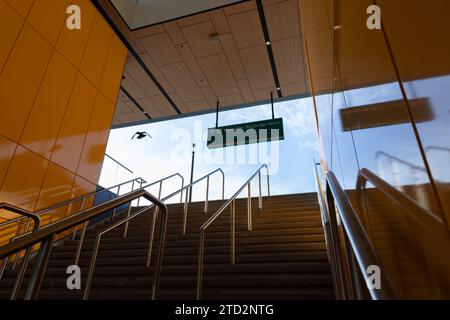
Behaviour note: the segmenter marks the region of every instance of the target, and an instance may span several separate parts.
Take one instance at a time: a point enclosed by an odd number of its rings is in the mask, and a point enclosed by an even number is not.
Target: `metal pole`
[[[10,300],[16,300],[22,284],[25,275],[32,250],[32,247],[30,247],[26,249],[22,264],[13,289],[12,293],[10,297]]]
[[[200,230],[199,248],[198,265],[197,284],[197,288],[196,299],[199,300],[201,299],[202,295],[203,272],[204,256],[204,250],[205,230],[203,229]]]
[[[87,221],[86,221],[83,226],[82,233],[81,231],[80,238],[78,244],[75,258],[74,263],[74,265],[78,265],[79,260],[81,253],[81,251],[85,235],[87,227],[89,222]]]
[[[218,124],[219,112],[219,101],[217,101],[216,106],[216,128],[218,128]]]
[[[261,212],[262,208],[262,190],[261,175],[261,171],[259,171],[258,174],[259,191],[259,209]]]
[[[140,184],[139,188],[142,188],[143,182],[144,182],[141,178],[140,180]],[[140,203],[140,196],[137,200],[137,207],[139,207]]]
[[[125,224],[124,231],[123,239],[124,238],[128,237],[127,236],[128,229],[129,223],[128,219]],[[127,211],[127,215],[126,218],[128,218],[129,217],[131,212],[132,206],[131,207],[132,202],[130,200],[129,206]]]
[[[192,154],[191,167],[190,182],[191,186],[189,188],[189,203],[193,202],[192,201],[192,186],[194,170],[195,152],[195,148],[196,144],[194,142],[193,147]]]
[[[114,220],[116,213],[117,207],[113,209],[112,218],[112,220]],[[120,194],[120,187],[121,187],[119,184],[116,197],[118,197]]]
[[[2,262],[2,264],[0,268],[0,279],[1,279],[6,268],[8,260],[8,257],[5,257]]]
[[[222,173],[222,200],[224,200],[224,196],[225,182],[225,176],[223,172]]]
[[[152,218],[152,223],[150,235],[149,244],[148,248],[147,261],[146,263],[147,267],[150,267],[152,254],[153,246],[153,242],[155,230],[156,223],[159,211],[159,207],[155,207]]]
[[[235,236],[236,227],[235,224],[235,200],[233,200],[231,204],[231,264],[234,265],[235,263],[235,243],[236,245]]]
[[[41,243],[41,247],[36,258],[36,262],[33,270],[27,290],[25,296],[25,300],[34,300],[37,298],[40,288],[45,272],[52,248],[55,236],[55,234],[53,234],[47,238]]]
[[[188,205],[188,199],[190,192],[189,187],[186,191],[185,204],[184,203],[183,221],[183,227],[182,234],[184,235],[186,234],[187,224]]]
[[[83,210],[85,199],[85,197],[83,197],[80,205],[79,211],[81,212]],[[74,230],[72,237],[72,241],[75,240],[77,231],[77,225],[76,227],[75,225]]]
[[[273,92],[271,92],[271,101],[272,115],[272,119],[275,119],[274,114],[274,103],[273,96]]]
[[[248,231],[252,231],[252,210],[251,205],[252,207],[251,190],[251,184],[249,181],[248,186],[248,199],[247,203],[248,209]]]
[[[208,211],[208,204],[209,188],[209,176],[207,177],[206,188],[206,194],[205,205],[204,209],[205,215]]]
[[[162,190],[163,180],[161,180],[160,183],[158,197],[158,199],[161,199]]]

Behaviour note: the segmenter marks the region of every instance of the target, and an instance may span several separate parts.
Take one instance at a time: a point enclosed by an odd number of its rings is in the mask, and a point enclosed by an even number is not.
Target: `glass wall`
[[[298,0],[310,79],[322,147],[322,164],[324,170],[332,170],[346,190],[384,264],[384,269],[391,277],[402,298],[448,298],[450,285],[448,274],[449,249],[448,245],[449,187],[449,117],[448,96],[450,47],[446,38],[450,31],[445,16],[450,10],[450,2],[444,0],[422,1],[375,1],[381,9],[382,30],[370,30],[367,26],[367,8],[375,3],[367,0]],[[361,199],[356,197],[355,188],[358,174],[362,168],[368,169],[420,206],[420,210],[406,210],[384,192],[368,183]]]

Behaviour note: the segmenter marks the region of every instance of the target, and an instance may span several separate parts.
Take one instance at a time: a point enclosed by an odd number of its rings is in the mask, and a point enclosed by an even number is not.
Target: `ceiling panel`
[[[270,92],[274,93],[277,98],[273,74],[255,0],[244,2],[141,29],[127,33],[127,37],[133,37],[133,43],[138,43],[141,62],[130,56],[127,61],[122,85],[126,88],[152,119],[177,116],[177,112],[164,95],[167,94],[182,114],[215,110],[216,102],[220,100],[220,108],[227,108],[244,104],[253,105],[270,99]],[[275,64],[282,90],[284,96],[297,96],[306,92],[305,74],[297,4],[296,0],[264,0],[263,4],[274,54]],[[119,99],[114,125],[125,125],[128,118],[130,121],[145,120],[146,116],[125,96]],[[155,85],[140,63],[145,65],[160,85],[163,91]],[[217,38],[210,38],[217,33]]]
[[[216,34],[216,32],[211,21],[197,24],[188,27],[182,28],[183,33],[193,51],[194,55],[198,58],[217,54],[223,52],[222,48],[219,41],[214,41],[216,42],[209,41],[210,36]]]
[[[302,51],[301,40],[297,37],[272,42],[273,51],[277,64],[277,68],[279,75],[279,80],[282,85],[296,82],[305,81],[305,74]]]
[[[253,10],[230,16],[227,18],[231,31],[236,42],[236,46],[239,48],[243,48],[250,47],[263,44],[265,43],[261,25],[259,15],[257,10]]]
[[[169,82],[173,87],[181,99],[185,102],[196,101],[204,99],[203,95],[196,83],[190,72],[184,63],[178,63],[170,65],[161,67],[161,71]]]
[[[149,54],[155,63],[159,66],[167,65],[179,62],[182,60],[176,49],[174,44],[166,32],[154,35],[143,38],[140,38],[140,42]]]
[[[247,74],[250,85],[254,91],[256,89],[266,88],[274,85],[274,81],[269,59],[265,45],[257,46],[239,50],[240,56]]]
[[[226,58],[225,54],[220,54],[218,55],[210,56],[199,59],[199,63],[206,76],[211,87],[214,92],[217,96],[229,95],[230,94],[238,93],[239,89],[230,67]]]

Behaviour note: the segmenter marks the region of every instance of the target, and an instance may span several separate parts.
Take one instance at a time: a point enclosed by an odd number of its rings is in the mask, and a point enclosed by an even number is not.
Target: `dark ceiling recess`
[[[148,68],[144,62],[133,48],[126,38],[108,15],[103,8],[98,2],[97,0],[90,0],[97,9],[123,43],[131,53],[137,61],[154,83],[168,101],[173,108],[178,114],[182,114],[180,110],[175,103],[167,93],[156,78]],[[139,104],[127,94],[130,98],[135,104],[141,108]],[[122,88],[121,88],[124,93],[127,92]]]
[[[263,5],[261,0],[256,0],[258,11],[265,40],[270,62],[274,80],[277,91],[278,98],[281,98],[282,96],[281,86],[279,80],[272,48],[269,33],[264,11]]]
[[[120,88],[123,93],[131,100],[140,111],[144,113],[144,114],[148,119],[152,119],[148,114],[142,107],[129,93],[126,89],[121,86]]]

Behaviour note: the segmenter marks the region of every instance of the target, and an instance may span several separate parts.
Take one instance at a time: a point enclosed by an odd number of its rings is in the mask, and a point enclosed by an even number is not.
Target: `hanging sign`
[[[210,149],[221,148],[230,146],[234,146],[257,143],[280,140],[284,140],[283,120],[282,118],[273,119],[253,122],[252,122],[213,128],[209,128],[208,131],[207,147]]]

